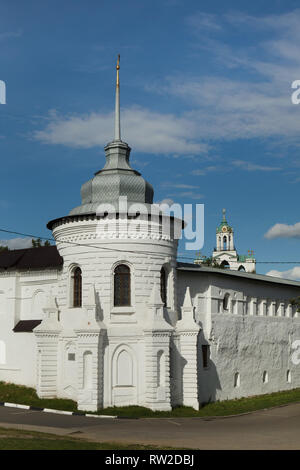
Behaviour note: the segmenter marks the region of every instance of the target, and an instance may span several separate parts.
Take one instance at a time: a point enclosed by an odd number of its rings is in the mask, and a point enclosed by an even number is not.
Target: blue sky
[[[298,207],[300,183],[300,106],[291,103],[292,81],[300,79],[299,30],[300,14],[296,1],[220,1],[208,2],[192,0],[54,1],[2,1],[0,16],[0,77],[7,85],[7,105],[0,105],[1,192],[0,197],[1,228],[44,236],[51,235],[46,228],[47,221],[65,215],[80,202],[80,186],[104,165],[104,145],[112,139],[116,56],[121,53],[121,91],[122,139],[132,147],[131,162],[155,188],[155,201],[170,199],[182,203],[205,203],[205,243],[202,251],[209,256],[215,244],[215,229],[220,220],[223,206],[227,209],[228,221],[234,226],[236,246],[240,254],[253,250],[258,261],[290,261],[292,264],[258,264],[257,271],[263,273],[272,271],[283,277],[300,278],[300,222]],[[23,242],[14,239],[12,246],[23,246]],[[14,237],[1,233],[2,240]],[[193,258],[194,252],[184,253]]]

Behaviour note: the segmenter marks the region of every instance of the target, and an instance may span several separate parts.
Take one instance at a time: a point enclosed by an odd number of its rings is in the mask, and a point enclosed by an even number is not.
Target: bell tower
[[[222,220],[216,230],[216,246],[213,252],[212,257],[214,264],[220,265],[222,268],[250,272],[255,272],[256,262],[253,252],[249,250],[247,255],[239,255],[236,250],[234,242],[234,230],[228,223],[226,217],[226,209],[222,209]]]
[[[223,214],[222,221],[216,230],[216,247],[215,251],[218,252],[235,252],[234,241],[234,232],[232,228],[228,223],[226,219],[226,209],[222,209]]]

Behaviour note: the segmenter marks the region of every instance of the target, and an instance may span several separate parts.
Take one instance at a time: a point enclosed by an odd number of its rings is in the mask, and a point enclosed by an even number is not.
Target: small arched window
[[[131,280],[130,269],[127,265],[121,264],[116,267],[114,271],[114,306],[131,306]]]
[[[234,375],[234,387],[236,388],[240,387],[240,376],[239,372],[236,372]]]
[[[229,309],[229,305],[230,297],[228,293],[226,293],[223,299],[223,309],[224,311],[228,311]]]
[[[167,278],[166,271],[164,267],[161,268],[160,277],[160,287],[161,299],[165,308],[167,305]]]
[[[268,373],[269,372],[265,371],[263,373],[263,383],[268,383]]]
[[[73,307],[81,307],[82,305],[82,273],[80,268],[76,267],[73,272]]]
[[[221,264],[221,267],[225,269],[230,269],[230,265],[228,261],[227,260],[223,260]]]

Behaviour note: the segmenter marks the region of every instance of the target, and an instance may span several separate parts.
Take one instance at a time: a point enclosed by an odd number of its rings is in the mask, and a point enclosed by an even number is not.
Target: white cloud
[[[250,162],[239,160],[235,160],[231,162],[231,165],[224,166],[222,165],[215,165],[206,167],[199,169],[192,170],[191,174],[195,176],[203,176],[210,172],[223,172],[223,173],[231,171],[237,168],[241,170],[248,171],[265,171],[263,172],[272,171],[278,171],[282,168],[278,167],[265,166],[257,164],[254,164]]]
[[[196,33],[201,33],[206,30],[208,31],[212,31],[214,32],[219,31],[223,28],[222,27],[216,15],[202,12],[198,12],[190,16],[186,19],[187,25],[193,30],[198,32]]]
[[[171,206],[175,203],[174,202],[172,199],[168,198],[164,199],[160,201],[154,203],[154,204],[159,205],[164,205],[162,204],[166,205]]]
[[[271,227],[264,236],[264,237],[268,239],[281,238],[300,238],[300,222],[297,223],[293,225],[282,224],[278,223]]]
[[[192,109],[186,116],[190,118],[191,122],[197,122],[198,136],[212,140],[229,140],[268,137],[283,138],[299,142],[299,106],[292,104],[291,99],[292,92],[291,85],[293,81],[300,78],[300,55],[297,47],[300,37],[299,27],[300,19],[300,10],[296,10],[288,14],[253,17],[245,15],[209,15],[206,22],[206,15],[201,13],[189,19],[194,25],[195,38],[193,44],[194,55],[199,48],[208,50],[214,64],[220,60],[222,64],[214,75],[191,76],[187,74],[168,77],[156,83],[151,83],[147,88],[158,93],[170,94],[187,102]],[[237,38],[246,34],[249,42],[254,37],[252,44],[248,42],[247,46],[226,44],[226,31],[234,32]],[[200,29],[207,23],[213,31],[219,23],[222,37],[212,40],[203,34],[198,35],[197,23]],[[230,72],[234,66],[238,73]],[[228,70],[233,78],[228,78]]]
[[[284,271],[270,270],[270,271],[266,273],[266,275],[281,278],[283,279],[300,280],[300,267],[298,267],[296,266],[289,270]]]
[[[165,182],[161,184],[163,185],[161,186],[166,187],[170,187],[176,189],[195,189],[199,187],[197,186],[188,184],[180,183]]]
[[[206,175],[206,171],[204,169],[202,170],[196,169],[198,170],[194,170],[190,173],[196,176],[201,176]]]
[[[122,118],[122,135],[125,141],[128,141],[135,151],[158,154],[168,154],[176,152],[177,154],[206,153],[208,148],[207,144],[195,140],[197,133],[196,124],[192,124],[187,117],[177,117],[171,114],[164,114],[137,107],[121,110]],[[61,116],[51,113],[48,124],[44,130],[35,131],[33,137],[37,140],[49,144],[59,144],[71,147],[86,148],[102,146],[112,140],[114,113],[93,113],[82,116]]]
[[[12,238],[14,239],[4,240],[0,240],[0,246],[6,246],[10,249],[12,250],[17,249],[29,248],[32,247],[32,239],[30,238]]]
[[[205,198],[204,197],[204,195],[193,191],[182,191],[184,192],[179,192],[170,194],[169,196],[174,197],[178,197],[196,200]]]
[[[278,171],[282,169],[279,167],[261,166],[263,165],[253,164],[251,163],[246,161],[236,160],[234,161],[232,161],[232,166],[233,165],[241,169],[243,169],[247,171]]]
[[[193,124],[197,124],[197,137],[206,140],[226,140],[245,139],[261,137],[290,137],[297,138],[299,134],[299,107],[291,102],[292,90],[290,86],[296,74],[289,73],[290,80],[283,86],[275,82],[269,83],[264,82],[256,83],[239,80],[231,80],[220,77],[212,77],[180,78],[166,79],[166,85],[159,85],[160,89],[151,88],[161,93],[169,93],[184,100],[194,107],[184,116]]]
[[[4,32],[0,32],[0,41],[3,41],[7,39],[16,38],[21,37],[23,33],[20,29],[19,31],[12,31]]]
[[[209,152],[211,141],[263,138],[283,139],[293,145],[299,145],[299,117],[300,105],[294,105],[291,101],[292,90],[291,85],[293,81],[300,78],[300,56],[298,49],[300,34],[300,9],[285,14],[254,17],[243,14],[214,15],[201,12],[187,18],[189,32],[193,34],[192,52],[195,56],[200,48],[205,48],[209,52],[213,65],[217,61],[220,66],[211,73],[205,73],[191,75],[186,71],[181,75],[174,75],[159,79],[157,83],[152,82],[145,85],[147,90],[179,99],[189,108],[180,115],[165,114],[148,109],[133,107],[122,110],[122,136],[137,151],[157,154],[190,155]],[[78,116],[51,116],[48,124],[45,128],[34,133],[35,139],[48,144],[59,144],[72,147],[85,148],[104,145],[111,140],[113,133],[113,113],[103,113],[99,112]],[[238,167],[247,171],[280,171],[278,166],[251,165],[246,162]],[[232,46],[232,34],[233,30],[238,41]],[[246,33],[246,40],[238,44],[239,37],[244,38]],[[228,31],[230,35],[230,41],[226,44]]]

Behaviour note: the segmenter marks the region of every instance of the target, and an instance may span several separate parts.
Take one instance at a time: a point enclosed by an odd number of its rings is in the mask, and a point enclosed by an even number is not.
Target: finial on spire
[[[119,66],[120,60],[120,54],[118,54],[117,64],[116,68],[117,72],[117,86],[119,86],[119,74],[120,64]]]
[[[223,213],[223,220],[225,223],[226,219],[226,210],[224,207],[222,211]]]
[[[120,57],[120,53],[118,56],[116,68],[117,72],[116,87],[116,91],[115,112],[115,135],[114,140],[116,141],[120,141],[121,139],[120,124],[120,85],[119,81]]]

